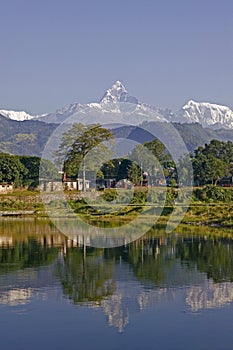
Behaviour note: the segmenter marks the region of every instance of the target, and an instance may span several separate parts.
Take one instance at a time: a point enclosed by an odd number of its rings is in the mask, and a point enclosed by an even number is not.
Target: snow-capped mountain
[[[20,121],[29,120],[34,118],[36,117],[29,114],[24,111],[20,111],[6,110],[0,110],[0,115],[4,116],[5,117],[13,120]]]
[[[160,114],[154,107],[154,109],[147,105],[139,103],[136,97],[130,96],[123,84],[119,81],[115,82],[111,88],[107,90],[99,102],[85,104],[75,103],[61,109],[58,109],[55,113],[51,113],[39,117],[39,120],[47,122],[62,123],[69,118],[69,122],[73,122],[77,121],[85,124],[96,123],[104,124],[115,123],[131,123],[134,125],[140,124],[144,121],[158,121],[165,122],[168,120]]]
[[[129,95],[126,89],[123,84],[119,81],[116,81],[116,83],[112,85],[112,87],[106,91],[103,97],[100,101],[101,104],[106,104],[114,102],[126,102],[130,103],[137,104],[139,103],[137,98]]]
[[[222,128],[228,128],[233,129],[233,112],[229,107],[205,102],[196,102],[192,100],[188,101],[178,112],[174,112],[169,109],[165,109],[139,102],[137,98],[130,95],[123,84],[118,80],[113,84],[111,88],[107,89],[100,101],[86,104],[75,103],[71,104],[52,113],[45,114],[38,116],[33,116],[23,111],[16,111],[0,110],[0,114],[11,119],[20,121],[34,119],[49,123],[61,123],[68,119],[71,123],[77,121],[85,124],[92,123],[99,123],[103,124],[114,123],[125,123],[140,124],[145,121],[152,121],[198,123],[205,127]]]
[[[233,111],[228,107],[215,104],[200,102],[196,102],[192,100],[188,101],[177,113],[169,109],[165,109],[139,102],[137,98],[130,95],[123,84],[119,80],[113,84],[111,88],[107,90],[99,102],[86,104],[75,103],[39,118],[43,121],[60,123],[69,118],[76,119],[81,122],[86,123],[101,122],[99,123],[123,122],[131,120],[132,124],[139,124],[146,120],[151,122],[151,120],[187,123],[200,123],[203,127],[226,128],[233,128]]]
[[[191,123],[196,122],[202,124],[203,127],[209,126],[233,128],[233,111],[228,107],[220,105],[204,102],[198,102],[191,100],[182,107],[180,115],[182,121],[190,122]]]

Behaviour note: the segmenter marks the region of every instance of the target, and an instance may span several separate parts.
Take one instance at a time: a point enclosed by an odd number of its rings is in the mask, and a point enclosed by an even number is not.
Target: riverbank
[[[114,221],[118,221],[125,222],[130,221],[140,213],[145,203],[139,203],[127,204],[126,206],[104,201],[104,205],[95,203],[95,209],[81,198],[80,193],[76,192],[69,192],[65,193],[66,198],[66,202],[60,200],[61,194],[48,194],[46,198],[47,204],[49,203],[50,211],[45,209],[40,192],[19,190],[12,193],[0,195],[0,216],[31,216],[40,217],[57,216],[61,217],[63,212],[65,216],[75,217],[77,215],[82,216],[84,220],[89,221],[109,222]],[[216,202],[208,196],[208,201],[199,200],[194,196],[190,205],[182,221],[182,224],[197,226],[207,226],[229,228],[233,228],[233,201],[224,202],[220,200]],[[171,195],[175,191],[170,190],[169,198],[166,202],[156,224],[163,224],[165,225],[173,211],[174,207],[174,199]],[[145,209],[150,210],[156,207],[155,214],[160,211],[160,205],[154,206],[147,203]],[[198,189],[202,196],[206,191]],[[224,193],[225,189],[219,189]],[[91,197],[95,197],[93,193]],[[70,206],[70,210],[66,208]],[[146,218],[146,212],[144,216]]]

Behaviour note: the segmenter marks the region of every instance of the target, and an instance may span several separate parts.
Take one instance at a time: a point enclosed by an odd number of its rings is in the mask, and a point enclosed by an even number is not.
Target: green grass
[[[70,200],[70,195],[74,195],[70,190],[67,196],[67,202],[64,203],[64,209],[67,213],[68,204],[72,207],[71,214],[80,216],[87,221],[98,221],[103,222],[120,221],[125,222],[130,221],[139,216],[142,210],[147,210],[143,213],[143,217],[146,221],[147,214],[151,216],[150,210],[154,210],[154,214],[157,219],[161,201],[159,199],[157,203],[157,208],[151,203],[144,202],[144,192],[137,192],[130,203],[111,203],[111,200],[115,198],[115,192],[108,190],[104,196],[109,202],[100,198],[91,202],[89,204],[83,199]],[[182,221],[183,224],[195,225],[217,226],[222,227],[233,228],[233,201],[225,202],[208,198],[208,202],[196,197],[193,197],[187,212]],[[0,194],[0,211],[34,210],[35,215],[42,216],[47,215],[38,191],[30,191],[17,189],[11,193],[5,194]],[[174,200],[176,192],[168,192],[172,199],[167,200],[160,216],[158,222],[165,225],[173,211]],[[51,203],[51,210],[56,216],[56,208],[58,215],[62,213],[61,202],[55,201]],[[155,189],[155,196],[163,195],[164,189]],[[214,195],[220,191],[219,189],[214,189]],[[226,189],[227,193],[231,193],[230,189]],[[121,192],[127,196],[127,191]],[[213,188],[207,187],[208,191]],[[203,190],[199,188],[199,193]],[[50,199],[53,200],[53,194]]]

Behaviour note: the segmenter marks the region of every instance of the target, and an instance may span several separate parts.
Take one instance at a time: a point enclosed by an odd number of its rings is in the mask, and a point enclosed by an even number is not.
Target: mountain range
[[[210,127],[216,129],[224,128],[227,129],[233,129],[233,112],[229,107],[206,102],[198,102],[191,100],[186,103],[180,110],[175,112],[169,109],[158,107],[139,102],[137,98],[130,95],[123,84],[119,80],[113,84],[111,88],[106,91],[99,102],[83,104],[77,102],[57,110],[53,113],[49,113],[41,115],[34,116],[22,111],[4,110],[0,110],[0,114],[5,117],[10,119],[19,121],[30,120],[35,120],[50,123],[61,123],[68,119],[72,122],[76,120],[85,124],[96,122],[103,124],[115,122],[124,123],[125,121],[134,125],[138,125],[145,121],[152,121],[188,123],[198,123],[205,127]]]
[[[60,123],[67,121],[70,123],[75,122],[81,122],[85,124],[93,123],[108,124],[114,123],[134,125],[131,130],[140,142],[144,142],[148,141],[142,131],[136,127],[146,122],[152,122],[157,123],[156,127],[160,128],[160,123],[169,122],[177,129],[187,148],[191,152],[213,139],[217,139],[221,141],[233,141],[233,113],[230,108],[208,103],[199,103],[191,100],[177,112],[175,113],[168,109],[163,109],[139,102],[138,99],[130,95],[120,81],[117,81],[111,88],[106,91],[99,102],[85,104],[75,103],[58,110],[56,112],[37,116],[31,115],[25,112],[21,112],[5,110],[0,110],[0,146],[1,152],[22,155],[41,156],[45,146],[50,136]],[[120,126],[115,132],[116,137],[122,137],[126,131]]]

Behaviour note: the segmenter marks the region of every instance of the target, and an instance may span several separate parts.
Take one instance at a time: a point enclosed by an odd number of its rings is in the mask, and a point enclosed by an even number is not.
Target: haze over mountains
[[[76,120],[85,123],[89,123],[98,122],[104,124],[111,122],[126,122],[136,125],[140,124],[144,121],[164,121],[186,123],[199,123],[204,127],[210,127],[216,129],[224,128],[229,129],[233,129],[233,112],[229,107],[205,102],[198,102],[191,100],[186,103],[179,111],[175,112],[169,109],[165,109],[139,102],[137,98],[130,95],[123,84],[118,80],[112,87],[105,92],[101,100],[96,103],[81,104],[77,102],[64,107],[54,112],[37,116],[33,116],[23,111],[16,111],[0,110],[0,114],[5,117],[10,119],[19,121],[30,120],[37,120],[49,123],[60,123],[71,117],[72,122]]]

